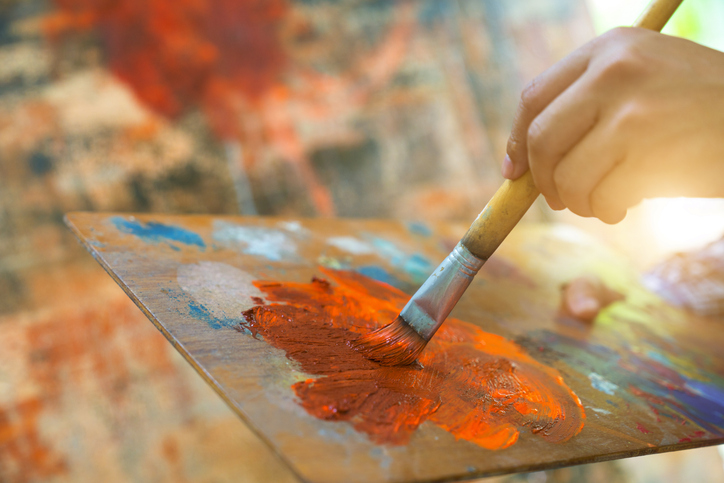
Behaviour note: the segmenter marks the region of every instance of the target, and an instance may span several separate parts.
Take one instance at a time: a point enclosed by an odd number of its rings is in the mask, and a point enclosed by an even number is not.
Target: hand
[[[638,28],[619,28],[602,35],[580,48],[533,80],[523,92],[508,144],[502,175],[510,179],[518,178],[530,167],[535,182],[553,210],[567,208],[581,216],[599,218],[606,223],[617,223],[625,217],[627,210],[645,198],[675,196],[724,197],[724,53],[681,39]]]

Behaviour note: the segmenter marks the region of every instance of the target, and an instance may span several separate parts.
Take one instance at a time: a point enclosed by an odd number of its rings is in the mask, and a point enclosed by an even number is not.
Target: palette
[[[519,225],[487,263],[417,364],[391,373],[359,358],[347,342],[388,321],[467,230],[464,224],[431,224],[365,220],[298,219],[73,213],[66,222],[93,255],[194,368],[304,482],[348,481],[400,482],[457,479],[532,470],[724,443],[724,332],[716,321],[697,317],[670,306],[645,290],[625,259],[580,231],[561,225]],[[608,306],[592,324],[565,317],[559,306],[561,286],[578,275],[595,275],[627,298]]]

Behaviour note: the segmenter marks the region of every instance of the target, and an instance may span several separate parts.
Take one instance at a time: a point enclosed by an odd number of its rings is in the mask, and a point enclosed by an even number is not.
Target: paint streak
[[[718,371],[702,369],[713,365],[711,360],[702,359],[701,340],[688,340],[689,335],[684,331],[679,333],[675,339],[662,337],[651,327],[622,318],[610,326],[617,328],[616,339],[626,350],[616,350],[602,343],[592,343],[589,337],[582,340],[544,330],[529,334],[533,339],[560,354],[569,367],[589,378],[591,373],[605,374],[605,380],[617,387],[615,394],[628,403],[647,406],[655,416],[658,423],[666,421],[681,425],[693,424],[713,435],[721,436],[724,423],[724,401],[721,397],[724,380]],[[666,313],[653,306],[647,306],[648,316],[653,320],[666,320]],[[613,388],[598,384],[594,377],[591,381],[593,387],[599,390]],[[614,401],[606,401],[614,406]]]
[[[405,272],[410,278],[413,284],[422,284],[428,277],[435,267],[426,257],[419,253],[409,254],[402,250],[394,243],[386,239],[375,236],[370,236],[370,243],[381,257],[389,262],[393,267],[398,268]]]
[[[692,439],[698,439],[703,437],[706,433],[703,431],[697,431],[686,437],[679,439],[680,444],[681,443],[688,442],[692,442]]]
[[[407,296],[402,292],[353,272],[320,269],[336,284],[315,277],[311,283],[272,282],[258,281],[254,283],[265,295],[268,305],[256,307],[244,313],[246,321],[242,328],[285,351],[288,358],[298,362],[304,372],[316,375],[291,386],[308,414],[329,421],[347,421],[377,444],[404,445],[423,422],[430,421],[454,435],[488,449],[503,449],[515,443],[521,432],[527,431],[550,442],[564,442],[582,430],[585,414],[579,399],[567,386],[558,372],[534,360],[515,344],[497,335],[484,332],[474,325],[450,318],[424,351],[417,364],[405,367],[384,367],[370,361],[351,348],[349,342],[393,319],[406,302]]]
[[[423,237],[428,238],[432,235],[432,231],[425,223],[421,222],[410,222],[406,224],[409,231],[415,235],[419,235]]]
[[[380,282],[385,283],[401,290],[410,292],[416,289],[416,286],[397,277],[395,273],[392,273],[382,266],[376,265],[366,265],[355,268],[355,271],[365,276]]]
[[[119,231],[136,236],[147,242],[154,243],[165,242],[172,248],[177,249],[179,248],[170,242],[180,243],[191,246],[196,246],[202,249],[206,246],[201,236],[193,232],[180,227],[153,222],[144,223],[119,217],[113,217],[109,219]]]
[[[260,256],[272,261],[278,261],[296,258],[296,244],[289,235],[282,230],[262,227],[242,226],[226,222],[219,221],[214,223],[213,239],[223,245],[233,248],[238,248],[244,253],[249,255]]]
[[[182,311],[195,318],[204,321],[213,329],[219,329],[238,325],[241,319],[241,312],[263,303],[262,293],[252,285],[254,277],[246,272],[230,265],[218,262],[202,262],[194,264],[181,265],[177,269],[177,282],[183,293],[170,289],[165,290],[166,295],[173,300],[174,305],[187,307],[187,311]]]
[[[639,422],[637,424],[637,429],[641,432],[645,434],[648,434],[652,432],[649,430],[643,425]]]
[[[327,244],[354,255],[363,255],[373,253],[374,251],[370,244],[351,236],[341,236],[337,237],[331,237],[326,240]]]
[[[614,395],[616,390],[619,389],[617,385],[612,383],[604,378],[600,375],[596,373],[592,372],[588,376],[592,386],[599,391],[609,395]]]

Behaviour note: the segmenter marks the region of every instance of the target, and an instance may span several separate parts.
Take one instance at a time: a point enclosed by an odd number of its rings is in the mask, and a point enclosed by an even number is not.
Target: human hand
[[[617,223],[625,217],[627,210],[646,198],[675,196],[724,197],[724,54],[689,41],[638,28],[617,28],[595,39],[572,53],[533,80],[523,92],[508,143],[502,174],[509,179],[517,179],[530,167],[535,182],[553,210],[567,208],[578,215],[599,218],[606,223]]]

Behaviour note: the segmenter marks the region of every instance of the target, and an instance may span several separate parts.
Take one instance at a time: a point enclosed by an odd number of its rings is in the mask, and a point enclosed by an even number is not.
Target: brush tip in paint
[[[393,322],[385,326],[359,338],[352,343],[353,347],[367,358],[385,366],[399,366],[413,364],[428,343],[399,315]]]

